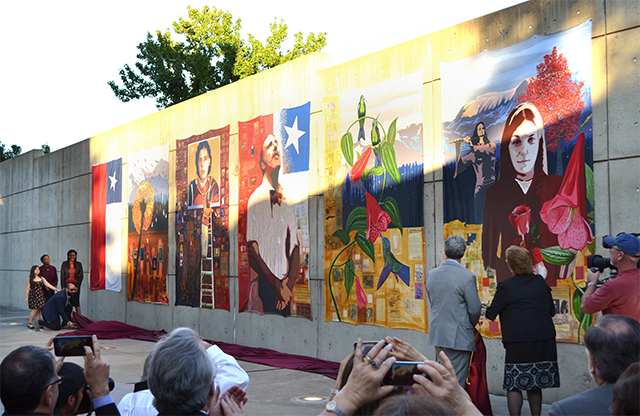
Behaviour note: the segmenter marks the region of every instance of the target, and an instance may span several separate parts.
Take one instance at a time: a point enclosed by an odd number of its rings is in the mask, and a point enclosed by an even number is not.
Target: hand
[[[396,337],[387,336],[385,339],[387,343],[392,345],[392,349],[389,354],[390,356],[395,357],[400,361],[425,361],[426,357],[422,354],[414,347],[410,344]]]
[[[430,380],[420,375],[413,375],[415,383],[413,386],[416,391],[423,394],[428,394],[440,400],[444,401],[452,407],[457,415],[482,415],[473,404],[465,390],[459,385],[455,371],[450,361],[444,352],[440,352],[440,358],[444,365],[434,361],[425,360],[425,364],[419,365],[418,369],[426,373],[432,379]]]
[[[246,415],[244,409],[244,405],[247,401],[246,394],[240,387],[234,386],[225,391],[221,396],[219,386],[215,388],[214,394],[211,397],[209,404],[209,414],[213,416],[239,416]]]
[[[334,387],[334,389],[339,390],[344,371],[345,368],[348,362],[350,361],[352,354],[350,354],[343,359],[340,364],[339,370]]]
[[[66,324],[71,328],[76,328],[75,324],[72,322],[70,321]]]
[[[110,393],[108,385],[109,373],[110,366],[107,360],[101,356],[100,346],[96,335],[92,335],[93,345],[93,351],[87,346],[85,346],[84,367],[84,373],[87,383],[90,387],[93,394],[94,399],[106,396]]]
[[[290,302],[293,295],[287,284],[288,278],[283,281],[278,280],[276,284],[276,288],[279,292],[279,299],[276,300],[276,306],[277,310],[281,310],[285,309]]]
[[[394,357],[387,358],[389,352],[392,346],[388,345],[384,347],[384,340],[379,341],[366,355],[377,363],[377,367],[364,361],[362,355],[362,340],[358,339],[354,353],[354,358],[353,369],[346,384],[335,397],[334,399],[342,411],[347,415],[353,414],[360,406],[385,396],[394,390],[395,386],[382,386],[381,381],[396,361]],[[323,414],[329,414],[326,410]]]
[[[55,361],[55,365],[54,363],[56,374],[57,374],[62,367],[64,361],[64,357],[58,357]],[[53,349],[54,336],[52,336],[48,341],[43,348],[48,351],[52,351]]]
[[[597,283],[599,280],[600,275],[600,271],[599,270],[595,272],[591,271],[591,269],[588,269],[587,272],[587,281],[590,283]]]

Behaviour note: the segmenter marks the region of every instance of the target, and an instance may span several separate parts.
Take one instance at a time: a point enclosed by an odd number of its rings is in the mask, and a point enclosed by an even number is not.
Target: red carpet
[[[336,380],[339,368],[339,363],[300,355],[285,354],[277,351],[258,347],[251,347],[210,340],[204,340],[216,345],[224,352],[240,360],[274,367],[309,372],[323,375]],[[94,322],[83,316],[73,313],[72,320],[79,330],[73,332],[65,333],[64,335],[95,335],[100,339],[122,339],[126,338],[153,342],[157,342],[162,336],[167,334],[164,330],[158,331],[149,330],[132,326],[118,321],[102,321]]]

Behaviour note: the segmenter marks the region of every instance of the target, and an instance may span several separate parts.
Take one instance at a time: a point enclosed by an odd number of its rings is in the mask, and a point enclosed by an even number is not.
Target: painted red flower
[[[372,152],[372,148],[370,146],[360,157],[355,163],[352,168],[351,173],[351,178],[355,183],[361,178],[363,174]]]
[[[558,236],[559,246],[563,249],[573,249],[580,251],[584,249],[586,245],[594,240],[592,231],[587,220],[586,203],[586,196],[584,142],[586,136],[582,132],[578,137],[561,186],[556,197],[544,203],[540,212],[541,219],[547,224],[550,231]]]
[[[386,231],[391,222],[391,218],[388,213],[383,210],[382,209],[377,201],[370,193],[366,192],[365,197],[366,201],[367,223],[367,227],[366,238],[370,240],[373,244],[381,236],[382,232]]]
[[[356,290],[358,307],[361,308],[365,307],[367,304],[367,297],[362,285],[360,279],[358,275],[356,275]]]
[[[530,229],[531,209],[524,205],[520,205],[515,208],[509,216],[509,220],[516,232],[521,238],[523,243],[524,242],[526,234],[528,234]]]

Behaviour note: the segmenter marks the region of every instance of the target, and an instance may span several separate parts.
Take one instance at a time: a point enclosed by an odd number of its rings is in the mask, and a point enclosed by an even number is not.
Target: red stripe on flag
[[[107,163],[103,163],[92,167],[92,201],[91,210],[92,214],[91,221],[91,260],[90,283],[90,289],[95,290],[105,289],[105,261],[106,246],[105,242],[106,236],[105,227],[106,209],[107,187]]]

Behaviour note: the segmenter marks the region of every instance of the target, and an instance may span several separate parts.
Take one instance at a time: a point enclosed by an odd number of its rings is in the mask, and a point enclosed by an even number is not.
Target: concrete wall
[[[117,320],[148,328],[169,330],[179,326],[190,326],[207,338],[339,361],[351,351],[354,338],[378,339],[386,334],[400,336],[434,358],[434,350],[427,346],[427,335],[421,332],[323,321],[324,182],[322,97],[338,95],[346,91],[423,70],[424,76],[425,176],[424,180],[426,268],[430,269],[443,260],[443,239],[440,62],[451,62],[477,54],[484,50],[508,46],[540,34],[554,33],[593,19],[592,37],[594,158],[597,237],[622,231],[638,231],[637,219],[640,213],[640,67],[637,61],[640,45],[640,3],[636,0],[538,1],[534,0],[332,67],[328,54],[316,53],[166,109],[48,155],[36,150],[0,164],[0,305],[24,309],[23,296],[28,270],[44,252],[51,255],[53,265],[60,266],[69,248],[75,248],[85,269],[89,271],[91,165],[123,156],[123,177],[127,177],[127,154],[169,142],[171,146],[170,166],[175,166],[175,140],[231,124],[230,167],[230,247],[237,247],[238,188],[238,122],[311,101],[312,148],[309,210],[312,252],[310,267],[313,320],[237,313],[237,252],[232,250],[230,261],[231,312],[175,306],[175,275],[168,275],[169,306],[127,302],[125,292],[89,291],[86,274],[81,299],[84,313],[92,319]],[[558,344],[562,388],[545,391],[544,401],[554,401],[592,387],[583,346],[572,344]],[[490,391],[501,393],[504,351],[499,339],[487,340]],[[170,213],[169,250],[175,250],[174,213]],[[169,273],[175,271],[175,256],[169,254]],[[126,206],[122,213],[123,236],[127,229]],[[175,205],[175,189],[171,188],[170,207]],[[171,170],[170,183],[174,183],[175,170]]]

